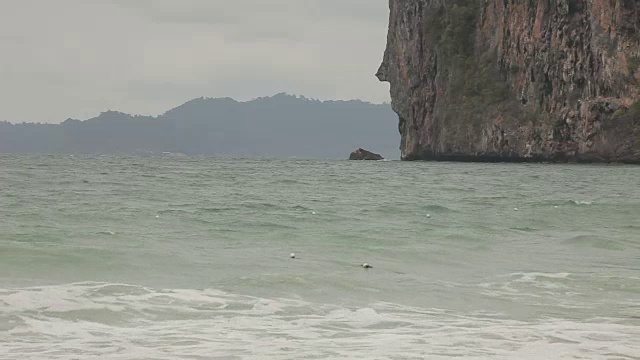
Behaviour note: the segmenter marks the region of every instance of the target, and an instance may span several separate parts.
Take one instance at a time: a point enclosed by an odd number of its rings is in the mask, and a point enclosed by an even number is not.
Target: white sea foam
[[[235,295],[213,290],[159,290],[118,284],[80,283],[68,285],[11,290],[1,290],[0,329],[6,330],[0,338],[0,357],[4,359],[67,359],[97,357],[104,359],[152,358],[157,359],[196,358],[272,358],[283,359],[324,358],[409,359],[418,358],[443,359],[456,356],[473,359],[523,359],[604,358],[608,357],[631,358],[640,354],[640,327],[614,319],[594,319],[586,322],[558,319],[548,319],[531,322],[517,321],[501,318],[499,314],[475,313],[458,313],[444,310],[415,308],[389,303],[378,303],[362,308],[351,308],[286,299],[267,299]]]
[[[584,201],[572,200],[573,201],[570,201],[576,205],[591,205],[594,203],[590,201]]]

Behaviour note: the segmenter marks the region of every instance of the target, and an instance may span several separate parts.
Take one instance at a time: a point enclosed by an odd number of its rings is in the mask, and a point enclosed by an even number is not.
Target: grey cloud
[[[86,118],[108,109],[147,114],[158,114],[192,97],[209,96],[230,96],[243,100],[285,91],[316,98],[339,99],[357,98],[377,102],[388,101],[388,86],[377,82],[373,75],[381,59],[385,44],[388,9],[385,0],[62,0],[51,1],[30,0],[7,0],[0,15],[0,79],[0,96],[4,103],[0,110],[0,120],[58,122],[70,117]]]
[[[123,7],[135,10],[141,14],[159,22],[180,22],[218,24],[245,24],[259,19],[276,24],[283,20],[287,21],[303,18],[307,21],[325,21],[332,18],[347,18],[353,21],[377,21],[387,15],[379,12],[381,1],[363,0],[239,0],[185,0],[181,1],[169,0],[116,0],[116,3]]]
[[[276,40],[303,41],[310,28],[319,27],[330,27],[337,22],[348,22],[356,26],[370,26],[369,22],[380,27],[387,15],[380,11],[381,6],[372,6],[372,0],[306,0],[302,1],[286,0],[272,0],[268,1],[246,0],[223,1],[215,0],[187,0],[180,2],[173,0],[116,0],[117,4],[157,23],[199,24],[212,26],[228,39],[241,41],[258,40]]]

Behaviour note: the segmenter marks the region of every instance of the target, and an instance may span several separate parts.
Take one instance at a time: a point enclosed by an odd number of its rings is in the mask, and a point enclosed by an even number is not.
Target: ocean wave
[[[577,200],[569,199],[571,200],[561,199],[541,199],[532,203],[533,206],[544,207],[553,207],[558,208],[567,207],[590,206],[595,204],[594,201],[581,200]]]
[[[159,212],[157,213],[163,215],[170,214],[192,214],[192,212],[191,210],[173,209],[165,209],[157,211]]]
[[[480,284],[477,286],[486,288],[495,287],[508,288],[515,284],[521,284],[526,285],[526,288],[534,287],[551,289],[556,288],[567,288],[567,286],[563,284],[571,278],[572,274],[568,273],[555,273],[533,272],[518,272],[502,276],[500,277],[507,280],[494,283],[486,283]]]
[[[309,212],[313,209],[300,205],[296,205],[291,207],[291,209],[295,211],[302,211]]]
[[[246,202],[238,204],[242,207],[242,208],[254,210],[271,210],[280,208],[280,205],[272,203],[264,202]]]
[[[620,251],[625,250],[628,246],[633,244],[625,244],[617,240],[607,238],[600,235],[580,234],[581,235],[576,235],[564,240],[564,243],[574,246],[581,247],[591,247],[599,249],[608,250],[616,250]]]
[[[107,359],[152,358],[160,359],[209,357],[213,354],[226,358],[266,358],[289,359],[312,358],[417,358],[446,359],[452,357],[506,359],[539,359],[542,350],[548,359],[587,354],[595,358],[606,357],[615,352],[619,358],[633,358],[637,352],[637,339],[640,335],[640,327],[614,319],[593,319],[580,322],[560,319],[542,319],[538,321],[519,321],[506,319],[497,314],[479,312],[461,313],[437,309],[425,309],[387,303],[374,303],[366,307],[353,308],[288,299],[271,299],[237,295],[209,289],[156,289],[124,284],[87,282],[64,285],[16,289],[0,289],[3,305],[0,309],[0,329],[6,330],[0,341],[0,356],[5,359],[63,359],[97,357]],[[570,274],[522,273],[513,277],[564,279]]]
[[[309,185],[312,183],[296,179],[284,178],[278,180],[272,181],[268,184],[271,186],[278,185]]]
[[[424,211],[434,213],[448,213],[455,212],[455,211],[445,206],[441,205],[428,205],[420,208],[420,210],[424,212]]]
[[[569,273],[520,272],[510,274],[498,277],[495,282],[489,282],[476,285],[484,295],[492,298],[509,299],[514,300],[526,306],[546,306],[546,301],[552,301],[557,305],[561,304],[563,308],[583,309],[587,308],[591,308],[594,304],[585,304],[573,298],[579,295],[570,285],[573,275]]]
[[[522,227],[516,227],[508,228],[511,230],[523,232],[535,232],[540,230],[539,228],[535,228],[526,226]]]
[[[592,201],[578,200],[571,200],[567,202],[570,205],[584,206],[593,205],[593,203]]]
[[[558,273],[531,272],[517,272],[507,275],[507,276],[519,279],[519,281],[525,282],[529,282],[536,281],[541,278],[544,279],[568,279],[572,274],[564,272]]]
[[[218,213],[228,212],[232,211],[237,210],[236,208],[232,207],[210,207],[206,208],[198,208],[195,213],[197,214]]]

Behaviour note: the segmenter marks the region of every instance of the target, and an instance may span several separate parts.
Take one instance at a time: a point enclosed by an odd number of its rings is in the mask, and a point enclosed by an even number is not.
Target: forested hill
[[[197,98],[156,117],[131,115],[113,111],[107,111],[94,118],[82,121],[69,119],[60,124],[13,124],[0,121],[0,152],[43,153],[133,154],[156,154],[167,152],[194,155],[293,157],[328,158],[346,158],[353,149],[363,147],[380,153],[388,158],[399,158],[397,119],[389,105],[372,104],[357,100],[347,101],[322,101],[284,94],[243,102],[239,102],[229,98]]]

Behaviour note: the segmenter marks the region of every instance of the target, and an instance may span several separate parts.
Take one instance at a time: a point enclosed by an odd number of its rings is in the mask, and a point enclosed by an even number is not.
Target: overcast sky
[[[156,115],[195,97],[231,97],[242,100],[285,92],[323,99],[361,99],[378,103],[388,101],[388,85],[378,82],[374,75],[382,58],[385,45],[388,16],[388,0],[0,0],[0,121],[23,122],[60,122],[68,118],[90,118],[105,110],[118,110],[130,113]]]

